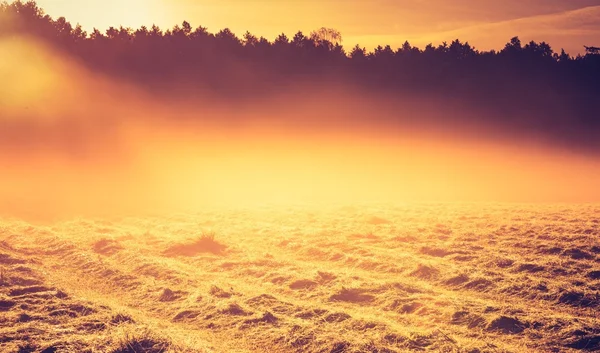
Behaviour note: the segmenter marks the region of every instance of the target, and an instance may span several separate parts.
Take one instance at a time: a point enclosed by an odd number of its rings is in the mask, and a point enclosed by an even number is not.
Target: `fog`
[[[354,204],[364,202],[590,202],[600,200],[600,190],[594,187],[600,171],[599,161],[594,155],[556,145],[544,135],[512,130],[510,126],[490,123],[490,119],[480,119],[481,109],[431,97],[375,95],[358,87],[302,82],[277,94],[238,104],[219,99],[207,92],[196,94],[194,99],[175,94],[158,96],[139,86],[89,71],[80,63],[29,39],[14,38],[0,41],[0,162],[2,173],[0,188],[0,214],[34,220],[62,219],[83,216],[113,216],[169,211],[191,211],[217,207],[251,207],[258,204]],[[191,89],[181,86],[179,93]]]

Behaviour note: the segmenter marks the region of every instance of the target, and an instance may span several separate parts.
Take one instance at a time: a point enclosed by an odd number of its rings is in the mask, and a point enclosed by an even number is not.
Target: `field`
[[[600,205],[410,204],[315,208],[292,207],[239,209],[138,218],[82,219],[41,226],[4,218],[0,224],[0,352],[363,352],[569,352],[600,351]]]

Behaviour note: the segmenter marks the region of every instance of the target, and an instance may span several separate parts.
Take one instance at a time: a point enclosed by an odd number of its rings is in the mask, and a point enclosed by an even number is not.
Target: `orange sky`
[[[229,26],[240,37],[247,29],[254,34],[272,39],[279,33],[284,32],[290,36],[298,30],[308,32],[321,26],[334,27],[343,33],[345,46],[352,46],[358,43],[370,49],[379,44],[389,44],[397,48],[406,40],[421,47],[430,42],[436,43],[457,38],[468,41],[481,49],[501,48],[512,36],[518,35],[524,40],[548,41],[557,52],[562,47],[574,54],[583,51],[583,45],[600,45],[600,0],[423,0],[296,0],[290,1],[270,0],[37,0],[38,4],[54,17],[64,16],[74,23],[80,22],[86,29],[123,25],[134,27],[155,23],[163,27],[170,27],[186,19],[194,26],[203,25],[213,32]]]

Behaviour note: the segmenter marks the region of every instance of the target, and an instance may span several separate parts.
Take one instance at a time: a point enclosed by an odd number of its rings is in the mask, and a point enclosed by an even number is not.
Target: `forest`
[[[418,48],[407,42],[398,49],[384,44],[370,51],[357,45],[349,51],[342,46],[342,35],[334,29],[324,27],[307,34],[300,31],[290,36],[283,33],[272,41],[247,32],[239,37],[226,28],[214,33],[201,26],[195,28],[187,21],[166,30],[157,26],[137,28],[110,28],[103,33],[95,28],[90,34],[62,17],[54,19],[48,15],[33,1],[0,4],[0,37],[32,37],[80,61],[93,71],[133,82],[161,95],[174,94],[193,98],[201,92],[210,92],[220,98],[233,101],[252,101],[266,97],[285,88],[303,84],[309,87],[355,87],[387,97],[421,96],[432,100],[441,96],[445,101],[469,106],[485,113],[486,119],[511,120],[516,126],[549,129],[557,139],[576,140],[583,148],[598,147],[596,136],[600,135],[600,120],[597,114],[596,98],[600,95],[600,55],[596,46],[585,46],[586,55],[571,56],[562,49],[558,53],[546,42],[522,42],[516,35],[498,50],[481,51],[460,40]],[[560,126],[568,118],[569,133]],[[448,107],[448,114],[462,114]]]

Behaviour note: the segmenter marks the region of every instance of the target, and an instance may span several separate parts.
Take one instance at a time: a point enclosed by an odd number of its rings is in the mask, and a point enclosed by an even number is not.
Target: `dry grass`
[[[140,219],[125,219],[118,222],[80,220],[41,228],[13,220],[0,223],[0,352],[291,352],[398,352],[421,351],[454,352],[572,352],[600,350],[600,319],[596,311],[600,301],[600,206],[590,205],[426,205],[350,207],[323,209],[262,209]],[[204,225],[215,229],[215,233],[203,233]]]
[[[168,248],[165,252],[165,256],[195,256],[202,253],[222,254],[226,250],[226,246],[215,239],[215,234],[211,232],[209,233],[204,233],[195,240],[190,242],[174,245]]]
[[[140,332],[136,331],[130,331],[125,333],[118,343],[118,347],[111,352],[114,353],[166,353],[172,343],[162,337],[161,337],[146,329]]]

